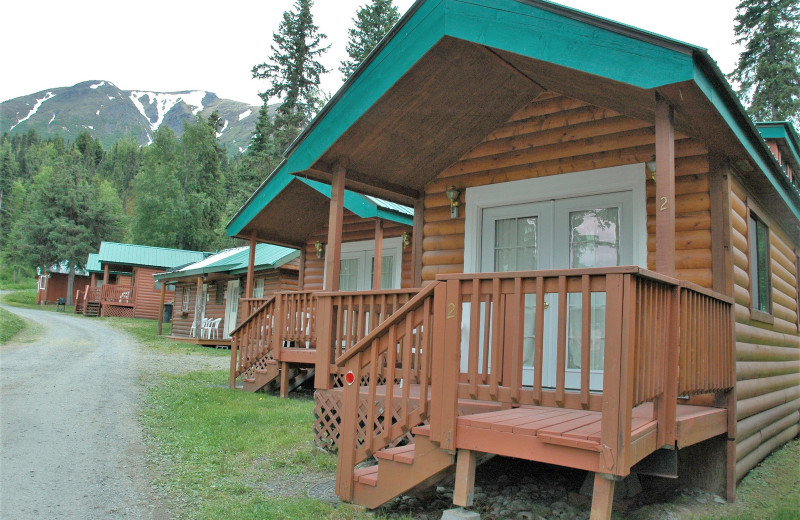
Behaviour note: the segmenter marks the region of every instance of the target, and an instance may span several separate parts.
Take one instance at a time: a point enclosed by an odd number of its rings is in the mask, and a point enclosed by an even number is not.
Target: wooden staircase
[[[280,376],[280,369],[278,364],[275,360],[269,359],[261,363],[265,368],[256,368],[252,370],[248,377],[243,378],[243,390],[249,392],[257,392],[263,389],[271,382]]]
[[[300,367],[292,365],[288,363],[280,363],[273,359],[265,359],[260,363],[261,367],[253,369],[248,376],[243,378],[243,390],[249,392],[257,392],[262,390],[273,389],[277,385],[280,389],[282,397],[298,388],[304,383],[314,377],[314,369],[309,367]],[[285,380],[281,378],[285,376]]]
[[[421,426],[413,429],[415,443],[381,450],[374,454],[379,464],[358,469],[354,472],[353,502],[371,509],[376,508],[391,499],[416,487],[429,485],[448,475],[455,462],[455,456],[439,448],[438,444],[430,441],[430,426]]]
[[[92,317],[96,317],[100,315],[100,309],[101,305],[100,302],[86,302],[83,311],[84,316]]]

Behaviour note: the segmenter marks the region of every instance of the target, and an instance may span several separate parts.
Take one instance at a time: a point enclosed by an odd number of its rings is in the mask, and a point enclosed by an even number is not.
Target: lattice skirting
[[[102,305],[101,316],[117,317],[130,318],[134,318],[134,307],[128,307],[109,305]]]
[[[334,452],[338,451],[340,415],[343,404],[343,391],[337,390],[316,390],[315,395],[314,428],[314,439],[315,445],[328,451]],[[365,427],[367,419],[367,400],[363,398],[359,404],[359,421],[357,437],[361,439],[365,438]],[[383,421],[384,399],[377,395],[375,406],[375,423],[376,435],[383,431]],[[397,422],[402,404],[398,398],[393,401],[393,424]],[[413,442],[413,437],[410,432],[403,437],[392,443],[390,447]]]
[[[265,370],[270,362],[273,361],[272,353],[270,352],[265,354],[241,372],[240,377],[243,379],[247,379],[253,377],[254,372],[259,369]]]

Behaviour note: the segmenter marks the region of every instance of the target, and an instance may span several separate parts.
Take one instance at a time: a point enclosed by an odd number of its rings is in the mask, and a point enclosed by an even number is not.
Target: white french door
[[[619,192],[493,207],[483,209],[480,234],[480,272],[494,272],[615,266],[633,263],[633,240],[632,191]],[[581,353],[581,325],[582,301],[579,293],[569,293],[567,297],[567,352],[565,380],[566,388],[577,389],[580,385]],[[605,331],[605,293],[593,293],[591,297],[591,362],[590,390],[601,390]],[[544,350],[543,355],[542,386],[554,387],[556,383],[558,294],[546,294],[545,301]],[[523,385],[533,385],[536,299],[535,295],[527,295],[525,301],[523,362]]]
[[[223,334],[224,338],[230,338],[230,332],[236,327],[238,318],[238,310],[240,291],[239,293],[240,280],[229,280],[227,286],[225,296],[226,300],[225,315]]]
[[[373,239],[368,241],[348,242],[342,244],[340,264],[339,291],[360,291],[371,290],[374,270],[374,255],[375,243]],[[400,237],[383,240],[383,250],[381,266],[381,289],[400,289],[401,281],[402,246]]]

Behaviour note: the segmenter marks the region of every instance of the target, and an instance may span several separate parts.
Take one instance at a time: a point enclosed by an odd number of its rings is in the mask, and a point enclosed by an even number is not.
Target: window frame
[[[188,313],[189,309],[191,290],[190,286],[184,286],[181,299],[181,312]]]
[[[764,213],[750,202],[748,205],[747,222],[748,266],[750,300],[749,304],[751,319],[770,324],[774,324],[773,307],[773,289],[771,267],[770,228],[765,219],[761,217]],[[765,231],[764,238],[766,243],[765,258],[761,259],[759,255],[759,223]],[[762,267],[765,271],[766,286],[761,288],[760,284]],[[762,307],[762,295],[766,296],[766,308]],[[763,260],[764,266],[760,265]]]

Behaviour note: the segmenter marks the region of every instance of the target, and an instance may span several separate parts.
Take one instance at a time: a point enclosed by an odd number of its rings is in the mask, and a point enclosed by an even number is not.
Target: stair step
[[[415,444],[410,444],[408,445],[381,450],[375,453],[375,457],[379,459],[388,460],[406,464],[413,464],[415,453]]]
[[[417,426],[412,429],[412,434],[421,436],[430,437],[431,433],[431,429],[429,424]]]
[[[354,473],[354,481],[362,484],[367,485],[374,487],[377,486],[378,480],[378,467],[376,464],[375,466],[371,466],[357,469]]]

